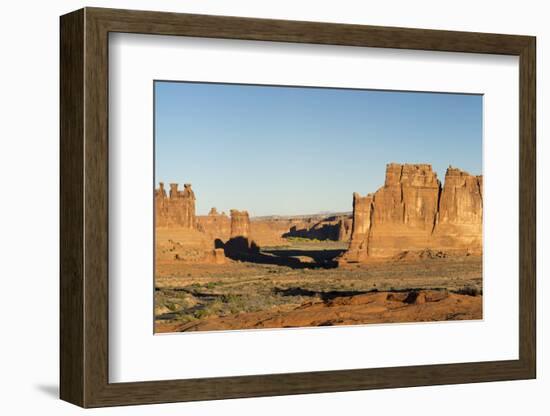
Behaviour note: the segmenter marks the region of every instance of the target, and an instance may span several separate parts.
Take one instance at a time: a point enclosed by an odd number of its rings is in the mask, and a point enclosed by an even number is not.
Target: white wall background
[[[0,351],[0,409],[2,414],[28,414],[34,413],[64,415],[77,414],[83,410],[58,400],[58,123],[59,53],[58,16],[84,6],[96,6],[287,19],[537,35],[538,45],[537,83],[538,105],[538,285],[539,375],[538,380],[311,395],[91,410],[88,414],[149,415],[178,414],[201,415],[225,414],[253,415],[371,413],[422,415],[507,414],[545,414],[549,409],[550,363],[545,354],[549,331],[542,330],[549,313],[543,302],[550,297],[550,285],[544,283],[543,248],[550,235],[550,227],[541,215],[550,203],[542,190],[550,171],[541,166],[550,162],[550,149],[543,130],[546,102],[550,101],[546,62],[550,54],[550,29],[545,2],[539,1],[406,1],[365,1],[235,0],[223,2],[214,0],[160,0],[82,1],[54,0],[46,2],[20,0],[3,4],[0,19],[1,43],[0,86],[0,187],[3,197],[0,204],[0,277],[3,281],[0,303],[1,336]]]

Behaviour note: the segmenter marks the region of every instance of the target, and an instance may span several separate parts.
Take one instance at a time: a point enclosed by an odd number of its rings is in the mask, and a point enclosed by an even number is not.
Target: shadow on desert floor
[[[318,250],[304,249],[286,249],[273,247],[262,249],[254,243],[243,237],[235,237],[224,243],[220,240],[216,240],[215,244],[216,248],[223,248],[225,256],[231,259],[251,263],[284,266],[295,269],[313,269],[322,268],[327,269],[339,267],[336,258],[344,252],[344,249],[322,249]]]

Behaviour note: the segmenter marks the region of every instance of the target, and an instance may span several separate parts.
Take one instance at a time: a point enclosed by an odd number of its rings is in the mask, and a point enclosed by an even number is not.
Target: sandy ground
[[[317,326],[399,322],[434,321],[482,318],[482,262],[480,256],[448,257],[429,257],[405,256],[401,259],[328,269],[331,260],[346,247],[342,243],[322,242],[310,243],[298,242],[290,246],[263,248],[265,255],[291,259],[287,265],[229,261],[224,265],[206,264],[190,264],[176,261],[158,262],[155,284],[155,328],[156,332],[203,331],[234,329]]]

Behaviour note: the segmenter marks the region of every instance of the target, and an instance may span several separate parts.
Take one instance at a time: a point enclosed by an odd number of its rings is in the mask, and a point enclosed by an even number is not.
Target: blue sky
[[[253,215],[285,215],[351,211],[353,191],[363,194],[376,191],[384,182],[385,164],[390,163],[431,163],[442,183],[447,166],[451,165],[475,174],[482,174],[482,95],[472,95],[339,89],[172,82],[156,81],[155,86],[155,183],[164,182],[192,183],[197,199],[197,214],[205,214],[213,205],[219,210],[246,209]]]

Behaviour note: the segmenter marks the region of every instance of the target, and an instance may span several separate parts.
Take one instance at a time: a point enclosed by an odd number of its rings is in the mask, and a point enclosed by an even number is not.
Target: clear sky
[[[383,184],[386,163],[430,163],[443,183],[446,167],[451,165],[475,174],[482,174],[482,95],[472,95],[292,87],[172,82],[156,81],[155,86],[155,183],[161,182],[192,183],[197,199],[197,214],[206,214],[213,205],[220,211],[234,208],[248,210],[251,215],[289,215],[352,211],[352,192],[364,194],[376,191]]]

